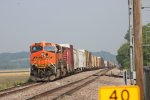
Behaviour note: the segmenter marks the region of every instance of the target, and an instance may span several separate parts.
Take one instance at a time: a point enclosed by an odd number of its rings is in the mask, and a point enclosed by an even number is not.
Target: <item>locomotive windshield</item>
[[[46,46],[45,45],[44,50],[50,52],[55,52],[55,47],[53,46]]]
[[[32,53],[37,52],[42,50],[42,47],[40,46],[33,46],[31,49],[31,51]]]

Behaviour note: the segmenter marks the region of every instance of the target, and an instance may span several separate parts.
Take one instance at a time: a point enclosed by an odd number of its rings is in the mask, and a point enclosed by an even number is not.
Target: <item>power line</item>
[[[150,7],[141,7],[142,9],[149,8],[150,8]]]

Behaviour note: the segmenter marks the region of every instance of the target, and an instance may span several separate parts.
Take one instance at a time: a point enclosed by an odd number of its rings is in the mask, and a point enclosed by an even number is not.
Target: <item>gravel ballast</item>
[[[125,85],[123,79],[124,78],[118,78],[106,76],[102,76],[100,77],[95,81],[89,84],[89,85],[82,88],[78,91],[74,93],[71,95],[66,95],[62,98],[59,100],[98,100],[98,89],[103,86],[120,86]],[[110,75],[111,73],[116,74],[118,74],[120,71],[116,69],[113,70],[108,72],[107,75]]]
[[[50,82],[41,86],[36,87],[29,89],[30,90],[20,92],[15,94],[11,94],[7,96],[0,98],[0,100],[24,100],[29,98],[33,96],[44,92],[48,90],[50,90],[63,85],[79,80],[84,78],[95,73],[99,71],[100,70],[95,70],[91,71],[87,71],[76,74],[66,77],[62,79],[57,80],[53,82]]]

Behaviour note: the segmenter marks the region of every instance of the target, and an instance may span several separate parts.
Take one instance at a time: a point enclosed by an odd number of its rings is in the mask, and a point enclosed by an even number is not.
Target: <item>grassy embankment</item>
[[[10,71],[6,70],[8,71],[4,70],[0,70],[0,90],[6,89],[12,87],[20,85],[24,83],[28,82],[29,77],[30,73],[29,70],[8,70]]]

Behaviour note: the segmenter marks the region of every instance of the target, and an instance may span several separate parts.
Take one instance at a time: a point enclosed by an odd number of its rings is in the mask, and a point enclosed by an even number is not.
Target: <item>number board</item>
[[[139,87],[137,86],[107,86],[99,88],[99,92],[98,94],[99,96],[99,100],[140,100],[140,94]]]

